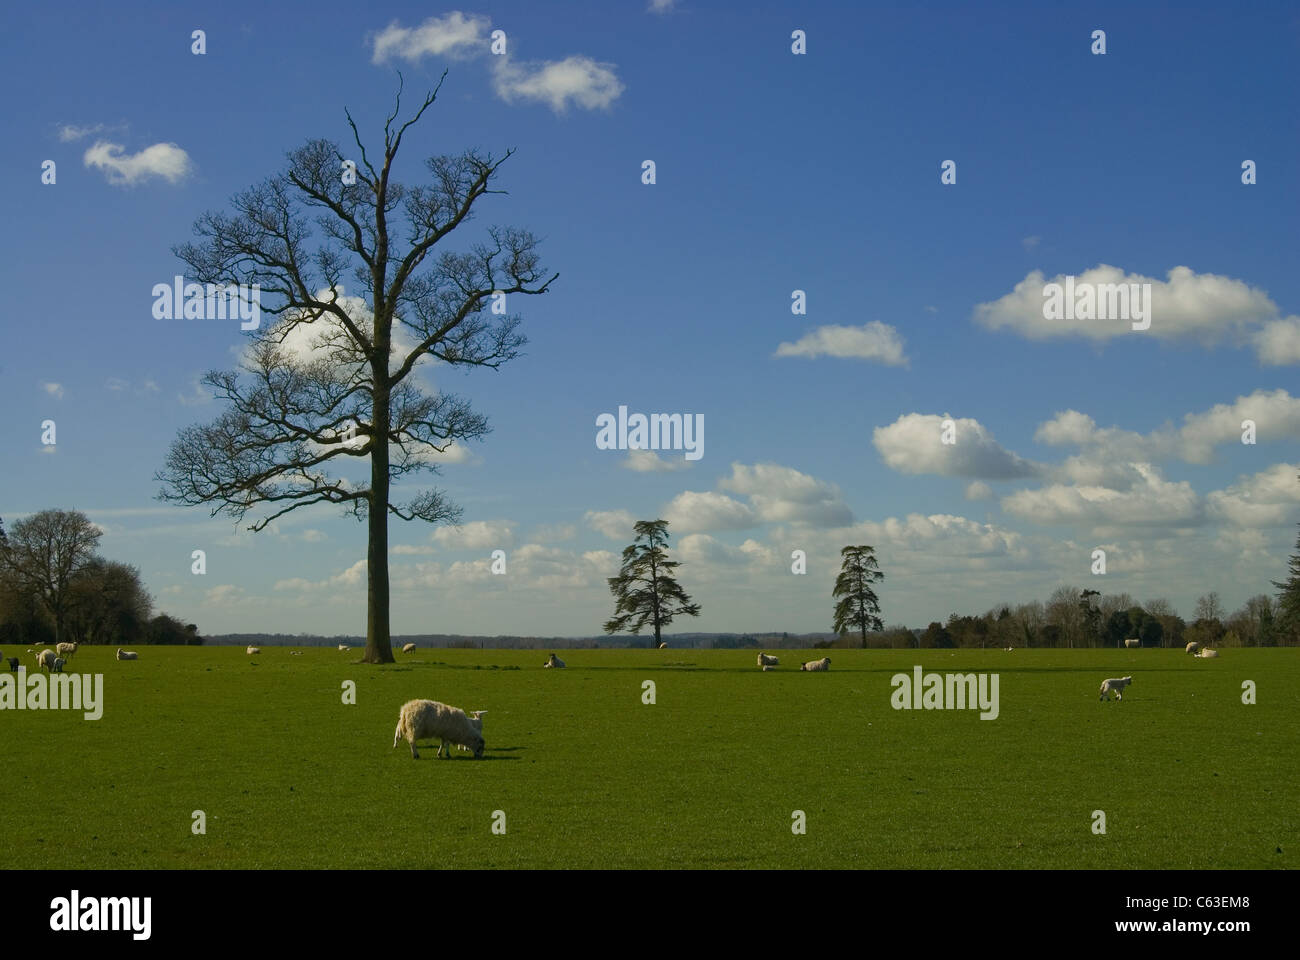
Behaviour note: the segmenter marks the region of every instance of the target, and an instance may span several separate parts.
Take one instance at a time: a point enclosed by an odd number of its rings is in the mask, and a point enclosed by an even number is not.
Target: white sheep
[[[1208,648],[1202,648],[1198,655],[1201,658],[1216,658],[1220,655],[1217,650]]]
[[[564,662],[557,657],[554,653],[551,653],[544,665],[544,667],[551,668],[563,668],[566,666]]]
[[[406,653],[410,653],[416,651],[416,644],[412,642],[413,643],[407,643],[402,647],[401,652]]]
[[[658,649],[664,649],[668,647],[668,644],[665,640],[664,642],[662,642],[658,645]]]
[[[779,665],[779,658],[775,656],[769,656],[759,651],[757,660],[757,664],[760,668]]]
[[[63,658],[55,658],[51,668],[52,672],[62,672],[67,661]]]
[[[343,644],[338,644],[338,650],[342,652],[346,652],[350,649],[349,645]]]
[[[261,653],[260,648],[253,646],[249,645],[246,649],[247,655],[256,655]]]
[[[52,668],[56,658],[54,651],[48,648],[35,655],[40,667],[48,670]]]
[[[430,700],[412,700],[403,705],[401,709],[393,743],[394,748],[403,737],[408,741],[413,758],[418,759],[416,744],[417,739],[440,739],[437,756],[450,756],[452,744],[463,744],[471,748],[476,759],[482,757],[485,744],[481,731],[481,717],[471,720],[463,710]]]
[[[1197,655],[1201,648],[1201,644],[1198,642],[1190,642],[1186,645],[1185,652],[1190,655]]]
[[[1125,647],[1129,649],[1140,647],[1141,642],[1139,638],[1129,638],[1124,640]]]
[[[800,671],[827,671],[831,662],[830,657],[825,657],[820,660],[803,663],[800,667]]]
[[[1103,699],[1109,701],[1109,693],[1114,692],[1118,701],[1122,701],[1122,690],[1134,681],[1132,676],[1121,678],[1114,678],[1105,680],[1101,686],[1099,699]]]
[[[486,713],[486,710],[471,711],[470,722],[481,734],[482,730],[482,715]],[[469,752],[469,748],[463,744],[457,744],[457,748],[462,751]]]
[[[138,652],[124,651],[119,647],[116,652],[116,659],[120,661],[127,660],[138,660]]]
[[[78,644],[74,642],[61,642],[56,645],[57,656],[62,657],[66,660],[71,658],[76,652],[78,648]]]

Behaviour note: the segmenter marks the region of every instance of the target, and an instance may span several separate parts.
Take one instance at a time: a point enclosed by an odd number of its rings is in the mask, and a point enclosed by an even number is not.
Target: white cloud
[[[577,532],[575,526],[571,524],[555,524],[553,525],[540,525],[534,531],[531,539],[535,542],[548,541],[565,541],[573,539]]]
[[[629,450],[627,458],[620,462],[622,467],[637,472],[669,472],[684,469],[691,466],[691,462],[684,458],[663,459],[654,450],[645,450],[636,449]]]
[[[977,501],[992,499],[993,494],[992,488],[987,484],[981,481],[974,481],[966,486],[964,494],[966,500]]]
[[[1036,235],[1023,238],[1021,242],[1026,251],[1032,251],[1037,248],[1037,247],[1041,241],[1041,237]]]
[[[61,384],[54,382],[42,382],[40,385],[47,394],[57,399],[62,399],[65,392]]]
[[[1158,470],[1148,464],[1132,464],[1138,480],[1125,491],[1101,486],[1052,484],[1039,489],[1018,491],[1003,498],[1000,506],[1006,512],[1043,525],[1075,524],[1100,530],[1140,527],[1184,527],[1199,524],[1204,516],[1200,499],[1187,481],[1171,482],[1163,479]]]
[[[291,578],[278,581],[272,586],[276,592],[296,592],[335,591],[342,587],[353,588],[366,585],[367,579],[367,561],[364,557],[339,573],[319,581],[311,581],[304,578]]]
[[[990,479],[1006,479],[1039,475],[1043,471],[1039,465],[1024,459],[997,444],[992,433],[974,419],[912,413],[901,416],[890,426],[876,428],[873,433],[873,443],[891,469],[907,474],[933,474]],[[943,421],[952,418],[955,428],[953,444],[943,444]]]
[[[105,124],[96,124],[89,126],[79,126],[68,124],[62,126],[59,131],[59,140],[66,143],[75,141],[106,130]]]
[[[995,301],[977,305],[974,314],[976,322],[992,330],[1008,329],[1034,340],[1060,336],[1082,336],[1098,341],[1125,335],[1146,335],[1165,340],[1188,339],[1211,345],[1229,336],[1242,334],[1250,327],[1277,315],[1278,309],[1264,291],[1238,280],[1214,274],[1198,274],[1183,265],[1169,270],[1167,282],[1127,272],[1104,263],[1075,276],[1076,290],[1080,284],[1151,284],[1150,329],[1135,332],[1130,319],[1045,319],[1043,288],[1049,283],[1065,284],[1065,274],[1047,280],[1041,271],[1033,271],[1009,293]]]
[[[1208,511],[1211,516],[1242,528],[1264,528],[1283,527],[1295,521],[1300,512],[1300,464],[1281,463],[1253,475],[1240,477],[1236,483],[1223,490],[1210,492],[1206,498]]]
[[[755,512],[751,507],[723,494],[711,492],[684,491],[676,496],[666,507],[663,515],[677,531],[735,530],[754,526],[759,522]]]
[[[605,109],[626,89],[618,78],[616,65],[598,62],[586,56],[572,55],[561,61],[517,63],[504,56],[493,57],[494,88],[499,97],[509,103],[518,100],[547,103],[557,113],[564,113],[571,103],[586,109]]]
[[[650,0],[646,11],[657,14],[665,14],[671,12],[675,6],[676,0]]]
[[[98,168],[103,171],[109,183],[116,186],[130,186],[153,177],[160,177],[174,183],[181,181],[192,172],[193,166],[189,156],[184,149],[173,143],[157,143],[134,154],[126,154],[122,145],[98,140],[84,155],[84,165],[89,168]]]
[[[239,601],[244,595],[243,588],[230,584],[224,584],[208,589],[202,602],[206,606],[224,606]]]
[[[302,531],[298,536],[302,541],[313,543],[318,542],[322,542],[328,539],[328,535],[318,529],[310,528]]]
[[[685,536],[677,543],[675,551],[678,559],[685,563],[695,563],[712,568],[721,566],[732,567],[753,566],[760,569],[764,567],[775,568],[778,555],[774,549],[753,539],[746,539],[738,548],[728,545],[707,534],[696,533]]]
[[[889,366],[908,366],[908,359],[904,356],[904,341],[894,327],[877,321],[872,321],[860,327],[836,325],[821,326],[811,331],[794,343],[782,342],[774,354],[778,357],[798,356],[812,358],[823,356],[875,360]]]
[[[769,463],[761,463],[749,466],[737,462],[732,464],[732,475],[719,481],[719,487],[748,497],[755,518],[762,523],[789,522],[826,527],[847,525],[853,522],[852,512],[843,501],[841,492],[837,486],[819,480],[792,468]]]
[[[417,62],[426,55],[443,56],[458,59],[485,51],[487,35],[491,22],[487,16],[467,15],[459,11],[453,11],[442,17],[430,17],[417,27],[403,28],[395,20],[373,38],[373,63],[380,64],[396,57],[412,62]]]
[[[178,402],[185,406],[201,405],[211,402],[214,398],[210,389],[202,383],[200,377],[192,377],[191,382],[191,389],[189,393],[178,393],[176,397]]]
[[[509,521],[473,521],[466,524],[441,526],[434,530],[431,538],[440,546],[450,549],[484,549],[509,547],[513,542],[513,528],[515,524]]]
[[[587,511],[584,517],[584,522],[592,529],[611,539],[621,541],[630,541],[634,533],[635,518],[628,510],[612,510],[610,511]]]
[[[1300,364],[1300,315],[1292,315],[1285,318],[1268,322],[1256,335],[1254,341],[1260,363],[1268,366]]]
[[[410,545],[402,544],[390,547],[390,554],[395,555],[425,555],[432,554],[436,552],[435,548],[429,545]]]

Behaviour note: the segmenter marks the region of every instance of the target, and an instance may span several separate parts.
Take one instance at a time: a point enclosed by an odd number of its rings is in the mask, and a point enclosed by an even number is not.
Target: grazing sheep
[[[62,657],[66,660],[71,658],[76,652],[78,648],[78,644],[74,642],[61,642],[56,645],[56,653],[58,657]]]
[[[825,657],[820,660],[803,663],[800,667],[800,671],[827,671],[831,662],[830,657]]]
[[[476,759],[482,757],[485,744],[481,731],[481,712],[473,721],[460,709],[433,700],[412,700],[403,705],[401,709],[393,743],[394,748],[403,737],[408,741],[413,759],[419,759],[416,744],[417,739],[440,739],[437,756],[450,756],[452,744],[463,744],[471,748]]]
[[[116,659],[120,661],[127,660],[138,660],[138,652],[124,651],[119,647],[116,652]]]
[[[349,645],[343,644],[338,644],[338,650],[342,652],[346,652],[350,649]]]
[[[16,672],[19,665],[19,659],[15,657],[9,657],[6,662],[12,672]]]
[[[760,652],[758,655],[757,664],[760,668],[779,665],[779,658],[775,656],[770,656]]]
[[[413,643],[408,643],[403,646],[401,652],[406,653],[410,653],[416,651],[416,644],[412,642]]]
[[[35,655],[40,668],[51,669],[56,658],[54,651],[48,648]]]
[[[1122,701],[1122,690],[1128,686],[1133,680],[1132,676],[1121,678],[1114,678],[1105,680],[1101,686],[1099,699],[1105,700],[1109,701],[1109,693],[1114,692],[1117,700]]]
[[[552,668],[563,668],[566,666],[564,662],[557,657],[554,653],[551,653],[544,665],[544,667]]]
[[[66,659],[59,657],[54,660],[51,668],[52,672],[62,672],[63,668],[66,664]]]
[[[1186,645],[1185,652],[1190,655],[1197,655],[1201,648],[1201,644],[1198,642],[1190,642]]]
[[[1201,658],[1217,658],[1219,655],[1218,651],[1210,648],[1202,648],[1198,655]]]
[[[482,715],[486,713],[486,710],[471,711],[472,715],[469,719],[471,724],[482,734]],[[469,752],[469,748],[463,744],[457,744],[457,748],[462,751]]]
[[[251,645],[246,647],[246,651],[247,655],[256,655],[261,653],[260,648]]]
[[[1130,649],[1140,647],[1141,642],[1139,638],[1129,638],[1124,640],[1124,647]]]

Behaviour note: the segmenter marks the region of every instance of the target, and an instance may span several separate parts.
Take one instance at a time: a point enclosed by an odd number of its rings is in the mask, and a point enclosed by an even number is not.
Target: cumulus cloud
[[[548,541],[565,541],[574,539],[576,535],[576,528],[571,524],[554,524],[552,525],[540,525],[534,531],[532,538],[533,542]]]
[[[450,549],[485,549],[506,547],[513,543],[513,528],[515,524],[509,521],[475,521],[458,525],[439,526],[432,534],[432,539],[442,547]]]
[[[987,500],[992,498],[993,492],[991,487],[987,484],[980,481],[974,481],[966,486],[964,494],[965,499],[973,501]]]
[[[1136,527],[1185,527],[1199,524],[1203,518],[1203,506],[1188,481],[1171,482],[1164,479],[1156,468],[1148,464],[1132,464],[1138,479],[1125,490],[1078,484],[1051,484],[1035,490],[1021,490],[1004,497],[1000,503],[1004,511],[1035,523],[1046,525],[1073,524],[1100,530]]]
[[[42,382],[40,385],[45,392],[56,399],[62,399],[65,391],[62,385],[56,382]]]
[[[612,510],[610,511],[587,511],[584,516],[584,522],[592,529],[613,540],[630,541],[634,531],[635,518],[628,510]]]
[[[635,449],[628,452],[628,456],[620,463],[624,468],[638,472],[668,472],[680,470],[690,467],[692,462],[683,458],[679,459],[662,459],[656,451]]]
[[[504,56],[494,57],[493,78],[495,93],[506,102],[531,101],[547,103],[556,114],[563,114],[571,104],[590,110],[608,108],[626,88],[618,78],[616,64],[598,62],[583,55],[572,55],[560,61],[515,62]]]
[[[1253,475],[1240,477],[1236,483],[1222,490],[1210,492],[1207,496],[1207,510],[1211,516],[1238,527],[1251,528],[1269,528],[1287,526],[1300,512],[1300,463],[1281,463]]]
[[[1255,336],[1254,343],[1260,362],[1267,366],[1300,364],[1300,315],[1292,315],[1285,318],[1268,322]]]
[[[1198,274],[1183,265],[1169,270],[1166,281],[1127,272],[1104,263],[1075,276],[1075,290],[1082,284],[1151,284],[1150,327],[1139,333],[1165,340],[1194,340],[1209,346],[1231,336],[1240,336],[1251,327],[1276,316],[1279,310],[1264,291],[1232,278],[1213,274]],[[1063,336],[1080,336],[1102,341],[1118,336],[1135,335],[1131,319],[1048,319],[1044,317],[1044,287],[1050,283],[1065,284],[1067,276],[1060,274],[1049,280],[1036,269],[1000,299],[975,306],[975,322],[991,330],[1007,329],[1034,340]]]
[[[96,124],[88,126],[80,126],[69,124],[61,126],[58,134],[60,142],[73,142],[106,130],[105,124]]]
[[[485,50],[491,20],[486,16],[467,15],[459,11],[453,11],[441,17],[430,17],[418,26],[405,29],[396,20],[373,37],[373,63],[380,64],[395,58],[416,62],[429,55],[460,59]]]
[[[754,526],[758,521],[755,511],[750,507],[724,494],[708,492],[684,491],[675,497],[665,509],[664,516],[676,530],[698,531],[743,529]]]
[[[1001,447],[990,431],[974,419],[912,413],[901,416],[890,426],[876,428],[873,433],[873,443],[891,469],[907,474],[933,474],[988,479],[1007,479],[1040,475],[1042,467]],[[954,444],[942,443],[944,421],[950,419],[955,423]]]
[[[761,463],[748,466],[737,462],[732,464],[732,475],[719,481],[719,487],[749,497],[753,518],[762,523],[789,522],[826,527],[847,525],[853,522],[852,512],[844,501],[838,487],[791,468],[770,463]]]
[[[778,357],[795,356],[813,358],[824,356],[873,360],[892,366],[907,366],[908,360],[904,354],[904,343],[902,337],[894,327],[877,321],[872,321],[860,327],[835,325],[822,326],[811,331],[795,342],[782,342],[774,354]]]
[[[364,557],[340,572],[322,580],[314,581],[303,578],[291,578],[279,580],[272,586],[276,592],[301,592],[333,591],[343,587],[353,588],[365,585],[367,581],[368,563]]]
[[[192,173],[193,165],[187,152],[174,143],[157,143],[133,154],[126,153],[122,145],[104,141],[98,141],[84,153],[83,161],[86,168],[98,168],[104,173],[108,182],[116,186],[131,186],[155,177],[164,179],[171,183],[178,183]]]
[[[697,534],[686,535],[677,544],[676,551],[678,558],[685,563],[695,563],[711,567],[739,567],[753,565],[760,567],[774,567],[777,561],[777,552],[753,539],[747,539],[738,547],[731,546],[707,534]]]

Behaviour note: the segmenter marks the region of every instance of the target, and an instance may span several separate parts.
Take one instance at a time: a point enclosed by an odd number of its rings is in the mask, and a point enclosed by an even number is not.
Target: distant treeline
[[[392,636],[394,650],[412,642],[423,648],[508,649],[623,649],[648,648],[654,645],[650,637],[629,635],[574,637],[475,636],[434,634]],[[766,634],[721,634],[691,633],[664,636],[669,648],[706,649],[809,648],[834,638],[834,634],[826,633],[798,635],[786,633]],[[365,646],[365,637],[352,635],[329,636],[302,634],[241,633],[205,637],[204,641],[207,645],[322,647],[335,647],[340,644],[358,647]]]

